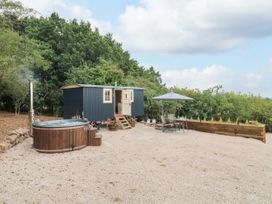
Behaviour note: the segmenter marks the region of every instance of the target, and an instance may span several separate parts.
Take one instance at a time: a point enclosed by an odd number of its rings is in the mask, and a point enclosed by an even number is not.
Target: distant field
[[[27,128],[28,126],[28,116],[27,114],[15,115],[14,113],[6,112],[0,112],[0,142],[1,142],[5,139],[9,132],[10,132],[13,130],[20,128]],[[38,119],[42,121],[49,120],[58,119],[58,117],[48,116],[37,116]]]

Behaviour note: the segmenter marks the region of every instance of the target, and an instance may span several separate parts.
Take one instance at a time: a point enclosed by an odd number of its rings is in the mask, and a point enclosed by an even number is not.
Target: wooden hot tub
[[[86,147],[87,143],[87,132],[89,121],[85,120],[80,120],[71,119],[67,120],[57,120],[41,122],[37,122],[33,123],[33,146],[38,152],[51,153],[63,152],[77,150]]]

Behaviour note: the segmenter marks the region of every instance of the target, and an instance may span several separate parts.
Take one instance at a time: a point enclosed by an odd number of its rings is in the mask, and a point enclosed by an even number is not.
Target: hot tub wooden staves
[[[77,150],[86,147],[87,143],[87,134],[88,124],[78,126],[70,127],[33,127],[33,146],[38,152],[51,153],[63,152]]]

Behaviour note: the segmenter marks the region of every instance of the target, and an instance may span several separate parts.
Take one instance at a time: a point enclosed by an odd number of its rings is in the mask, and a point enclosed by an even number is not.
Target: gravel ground
[[[38,153],[31,148],[32,142],[31,137],[5,153],[0,155],[0,203],[102,203],[201,203],[272,203],[272,152],[271,135],[267,136],[267,144],[251,139],[224,136],[194,131],[170,133],[164,133],[142,124],[137,124],[136,128],[129,130],[121,130],[114,132],[102,130],[104,144],[100,147],[87,147],[82,150],[72,152],[55,154],[46,154]]]

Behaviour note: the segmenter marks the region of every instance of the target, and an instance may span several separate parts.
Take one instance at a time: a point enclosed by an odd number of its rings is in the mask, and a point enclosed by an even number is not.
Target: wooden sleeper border
[[[266,136],[265,125],[261,125],[243,124],[228,123],[222,122],[214,122],[204,121],[188,120],[187,122],[189,130],[190,129],[212,133],[225,135],[234,136],[244,137],[249,138],[253,138],[259,140],[260,140],[265,143],[266,141]]]

